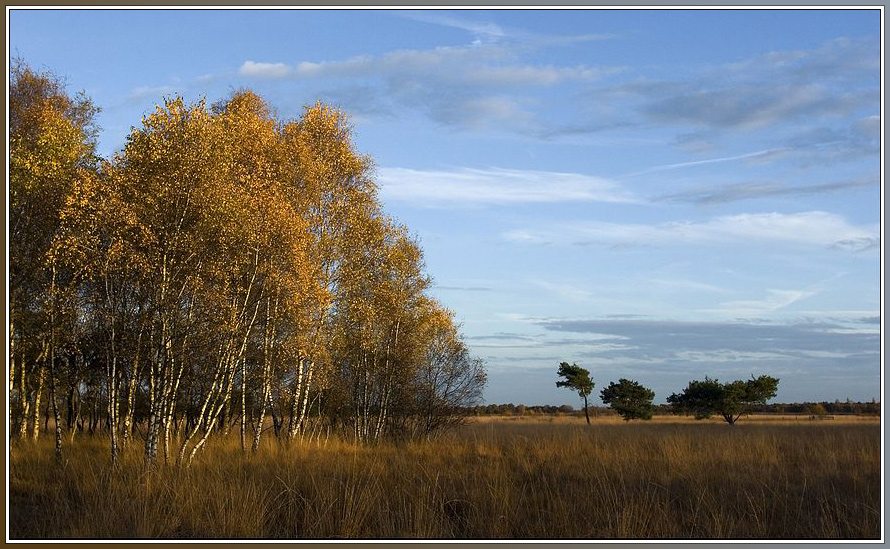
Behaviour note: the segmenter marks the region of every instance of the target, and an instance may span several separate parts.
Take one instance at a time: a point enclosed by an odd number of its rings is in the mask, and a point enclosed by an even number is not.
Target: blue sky
[[[767,372],[781,379],[777,401],[880,398],[880,12],[876,10],[205,10],[11,10],[10,52],[66,78],[71,91],[83,90],[102,108],[100,153],[108,157],[121,147],[130,128],[168,93],[214,101],[245,86],[264,96],[282,118],[294,118],[317,99],[350,113],[358,149],[374,158],[384,208],[419,236],[435,286],[432,293],[456,313],[470,349],[488,363],[487,402],[578,404],[577,396],[554,386],[559,361],[575,362],[590,369],[598,389],[624,376],[653,388],[658,403],[696,378],[741,379]]]

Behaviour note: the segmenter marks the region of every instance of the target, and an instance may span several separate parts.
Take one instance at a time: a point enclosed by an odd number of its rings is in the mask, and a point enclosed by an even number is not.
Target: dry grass
[[[129,448],[118,471],[108,467],[104,439],[83,439],[67,452],[68,463],[60,470],[53,466],[51,441],[12,446],[10,458],[10,537],[15,538],[523,538],[718,538],[741,539],[880,538],[880,428],[878,422],[744,422],[732,427],[714,422],[659,421],[648,423],[599,422],[590,428],[569,418],[551,421],[477,421],[434,442],[362,447],[335,441],[287,446],[267,439],[258,456],[242,457],[236,439],[217,441],[187,471],[169,467],[145,470],[139,448]]]
[[[800,422],[805,423],[817,423],[825,421],[832,423],[879,424],[881,419],[879,415],[838,414],[819,419],[808,414],[780,413],[771,414],[751,414],[743,416],[739,421],[739,425],[755,423],[776,423],[791,424]],[[508,422],[585,425],[584,414],[563,414],[555,415],[533,414],[515,415],[484,415],[470,417],[470,423]],[[717,415],[705,420],[697,420],[690,416],[657,414],[648,423],[656,424],[725,424],[725,420]],[[592,422],[599,425],[604,424],[622,424],[626,423],[619,415],[612,413],[595,416],[591,414]]]

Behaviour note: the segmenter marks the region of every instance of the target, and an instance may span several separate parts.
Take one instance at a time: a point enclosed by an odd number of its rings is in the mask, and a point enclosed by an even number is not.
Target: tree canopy
[[[766,375],[762,375],[756,378],[721,383],[717,380],[706,377],[704,381],[692,380],[682,393],[670,395],[667,400],[678,412],[691,413],[698,419],[706,419],[716,414],[722,416],[725,421],[732,425],[753,406],[758,404],[762,405],[776,395],[779,379]]]
[[[257,451],[270,416],[274,434],[283,439],[315,436],[331,427],[362,442],[430,433],[458,422],[479,399],[486,380],[483,361],[469,356],[451,312],[430,296],[421,247],[408,230],[383,212],[372,175],[372,160],[356,151],[345,114],[321,103],[306,108],[299,120],[278,120],[260,96],[243,89],[208,107],[204,100],[191,104],[176,96],[165,98],[128,136],[125,148],[108,161],[94,157],[94,108],[86,97],[69,98],[57,77],[34,73],[24,62],[16,62],[10,73],[10,432],[37,434],[41,397],[67,410],[64,428],[72,434],[104,424],[110,433],[112,461],[139,426],[147,460],[189,464],[211,436],[237,427],[243,449]],[[58,453],[63,420],[56,412]]]
[[[651,420],[655,407],[652,403],[655,393],[637,382],[622,378],[618,383],[612,382],[601,391],[601,400],[608,405],[626,420],[637,419]]]
[[[563,380],[555,382],[557,387],[567,387],[577,392],[584,402],[585,417],[589,425],[590,422],[588,407],[588,397],[591,393],[595,385],[591,378],[588,370],[574,363],[570,365],[566,362],[561,362],[559,366],[558,374]]]

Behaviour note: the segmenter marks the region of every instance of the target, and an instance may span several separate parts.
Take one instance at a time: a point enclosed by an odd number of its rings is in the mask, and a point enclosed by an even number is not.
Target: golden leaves
[[[383,214],[371,175],[372,159],[356,152],[345,114],[321,103],[308,107],[298,121],[278,121],[262,98],[249,91],[240,91],[209,109],[203,100],[190,105],[179,95],[164,100],[129,135],[124,150],[105,166],[85,169],[84,156],[92,150],[82,126],[50,101],[15,110],[28,129],[11,133],[11,204],[45,205],[54,223],[51,251],[84,281],[102,279],[143,289],[153,308],[174,316],[198,311],[200,328],[211,339],[251,329],[248,311],[275,295],[276,346],[323,360],[351,360],[354,352],[398,357],[403,368],[416,363],[435,331],[453,330],[453,316],[424,293],[431,282],[424,272],[422,250],[405,229]]]

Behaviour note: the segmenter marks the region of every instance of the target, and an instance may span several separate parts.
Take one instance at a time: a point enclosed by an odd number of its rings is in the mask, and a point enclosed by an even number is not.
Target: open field
[[[106,439],[86,437],[65,448],[67,462],[61,470],[54,467],[51,436],[34,445],[13,443],[10,454],[10,538],[154,538],[580,538],[877,539],[880,535],[880,426],[876,420],[786,421],[744,419],[735,426],[675,418],[641,422],[599,421],[588,428],[580,418],[482,418],[435,441],[362,447],[330,439],[288,447],[267,439],[257,456],[243,458],[236,438],[216,442],[187,470],[162,466],[157,470],[145,470],[140,446],[127,448],[118,471],[108,467]]]

